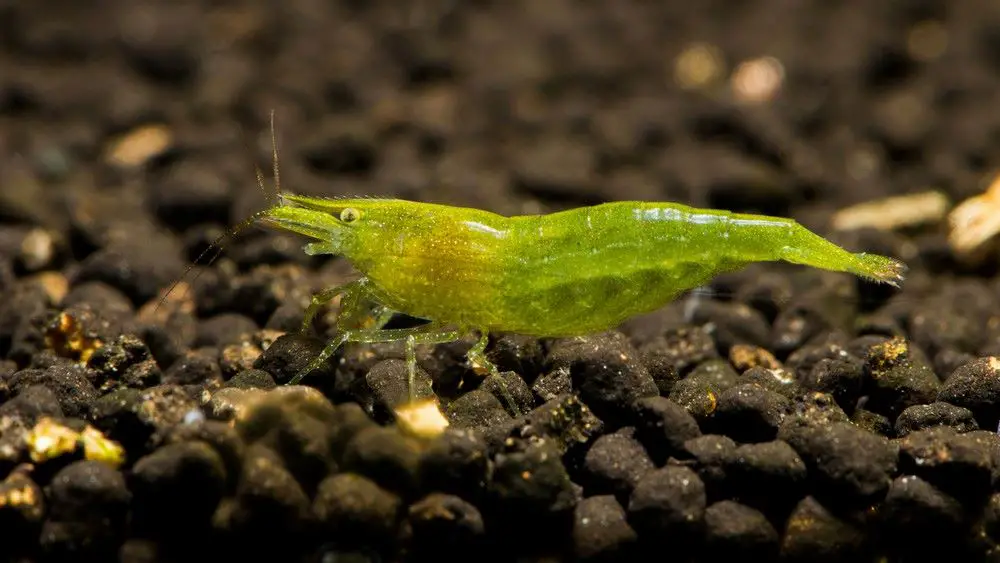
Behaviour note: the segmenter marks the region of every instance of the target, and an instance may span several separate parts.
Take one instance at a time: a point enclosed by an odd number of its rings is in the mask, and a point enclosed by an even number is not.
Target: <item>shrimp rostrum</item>
[[[258,214],[264,224],[311,238],[305,253],[343,255],[361,274],[360,279],[316,294],[305,314],[304,327],[308,327],[320,306],[338,296],[342,297],[336,335],[315,360],[290,382],[295,384],[348,342],[405,342],[411,392],[416,365],[414,345],[449,342],[476,331],[480,338],[466,355],[471,365],[489,374],[498,372],[484,354],[490,332],[509,332],[538,337],[578,336],[613,329],[628,318],[660,308],[686,291],[702,285],[718,274],[738,270],[754,262],[782,261],[851,274],[898,286],[906,267],[892,258],[864,253],[851,253],[789,219],[694,208],[672,203],[616,202],[542,215],[508,217],[475,209],[393,199],[325,199],[283,193],[277,205]],[[382,328],[394,311],[429,321],[413,328]],[[357,329],[358,319],[375,318],[375,325]]]

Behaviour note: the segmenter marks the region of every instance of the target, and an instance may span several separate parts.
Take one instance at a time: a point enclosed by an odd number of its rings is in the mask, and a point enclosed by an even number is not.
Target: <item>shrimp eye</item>
[[[360,217],[360,213],[357,209],[351,208],[346,208],[341,211],[340,216],[340,220],[345,223],[351,223],[357,221]]]

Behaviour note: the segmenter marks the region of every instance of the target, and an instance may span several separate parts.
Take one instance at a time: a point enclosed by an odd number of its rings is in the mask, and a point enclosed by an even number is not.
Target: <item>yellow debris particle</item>
[[[40,489],[30,478],[27,473],[31,470],[29,465],[23,465],[15,469],[0,485],[0,508],[9,507],[16,509],[28,520],[36,522],[40,521],[44,515],[44,501]]]
[[[125,452],[122,446],[116,442],[105,437],[100,431],[88,425],[80,435],[80,438],[83,445],[85,459],[93,461],[99,461],[114,467],[119,467],[124,463],[125,457]]]
[[[38,463],[72,453],[76,450],[79,439],[79,434],[73,430],[47,417],[39,420],[36,424],[25,436],[25,441],[29,449],[29,455],[33,462]]]
[[[85,334],[80,324],[74,316],[65,312],[61,312],[55,323],[46,330],[45,337],[45,345],[61,356],[70,358],[78,361],[82,364],[86,364],[94,352],[102,346],[103,342],[99,339]]]
[[[12,506],[16,507],[23,506],[33,506],[37,500],[37,496],[34,489],[30,487],[23,487],[21,488],[13,489],[6,491],[4,495],[0,496],[0,507],[5,506]]]
[[[427,399],[402,405],[395,410],[396,419],[399,426],[409,433],[422,438],[432,438],[440,435],[449,426],[449,422],[442,412],[439,405],[435,399]]]
[[[39,463],[73,453],[82,447],[85,460],[102,462],[115,467],[120,466],[124,461],[124,450],[121,445],[107,438],[98,430],[88,425],[82,432],[78,432],[48,417],[40,419],[24,438],[30,457],[35,463]]]
[[[768,350],[755,346],[738,344],[731,347],[729,354],[729,361],[738,371],[742,372],[754,367],[762,367],[766,369],[777,369],[781,367],[780,363]]]
[[[718,399],[717,395],[714,391],[708,390],[707,393],[707,397],[709,405],[706,414],[710,414],[714,413],[717,408],[717,403]]]

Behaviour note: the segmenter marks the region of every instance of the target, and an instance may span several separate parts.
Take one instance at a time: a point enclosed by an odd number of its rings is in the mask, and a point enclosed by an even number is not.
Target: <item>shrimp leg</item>
[[[303,333],[308,333],[312,326],[313,320],[321,307],[332,300],[339,295],[351,292],[359,283],[356,281],[326,289],[315,294],[311,297],[311,301],[304,314],[301,331]]]
[[[362,301],[367,295],[368,279],[362,278],[351,282],[323,290],[313,295],[310,303],[305,312],[302,324],[302,332],[307,334],[310,329],[313,321],[320,308],[331,301],[339,295],[343,295],[340,314],[338,315],[337,326],[338,330],[346,330],[359,323],[363,315],[373,319],[371,328],[381,328],[392,316],[395,312],[373,301],[362,306]]]
[[[315,295],[306,313],[303,329],[307,330],[318,309],[338,295],[342,294],[341,309],[337,324],[337,335],[309,365],[288,382],[295,385],[310,372],[316,369],[342,346],[348,342],[365,343],[375,343],[399,341],[406,341],[409,392],[412,401],[414,397],[416,366],[415,344],[433,344],[457,340],[461,334],[461,330],[444,330],[444,324],[433,322],[415,327],[398,329],[382,329],[395,312],[373,300],[368,292],[366,279],[362,278],[353,282],[326,290]],[[365,316],[375,319],[367,328],[355,328]]]
[[[445,325],[432,322],[418,327],[391,329],[354,329],[339,332],[335,338],[331,340],[319,355],[301,372],[292,379],[288,384],[296,384],[307,374],[316,369],[343,345],[349,343],[381,343],[406,341],[408,345],[425,344],[434,344],[455,341],[462,335],[460,330],[445,330]],[[408,350],[407,362],[411,371],[411,379],[415,371],[416,364],[415,353],[411,355]]]
[[[487,330],[483,329],[478,330],[480,335],[479,339],[467,353],[466,357],[473,370],[482,370],[486,372],[488,376],[494,376],[498,384],[500,391],[514,416],[519,416],[523,414],[514,399],[495,364],[490,361],[485,354],[485,350],[488,344],[489,334]]]

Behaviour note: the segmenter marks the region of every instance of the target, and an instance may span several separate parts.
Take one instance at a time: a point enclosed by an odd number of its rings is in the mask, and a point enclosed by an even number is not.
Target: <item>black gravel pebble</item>
[[[858,427],[874,434],[890,437],[896,435],[892,423],[887,416],[867,410],[863,408],[856,408],[852,414],[850,421]],[[920,408],[919,404],[912,407],[908,407],[901,415],[914,408]]]
[[[99,390],[106,391],[112,388],[122,386],[143,389],[158,385],[162,380],[161,370],[144,341],[135,335],[125,334],[95,350],[88,360],[87,366],[96,372],[92,382]]]
[[[535,405],[535,397],[525,381],[516,373],[512,371],[505,371],[495,375],[490,375],[483,380],[480,389],[490,392],[504,405],[509,414],[516,415],[530,411]]]
[[[396,540],[403,505],[399,497],[379,486],[371,480],[360,475],[348,472],[330,476],[320,483],[312,508],[323,534],[341,548],[377,547],[389,551]]]
[[[116,243],[107,246],[90,255],[82,262],[73,280],[74,284],[90,281],[102,282],[121,291],[131,299],[134,304],[142,304],[153,298],[161,288],[167,287],[183,273],[184,267],[179,244],[172,238],[158,233],[136,232],[128,236],[121,237]]]
[[[598,562],[607,562],[627,560],[634,556],[637,534],[628,523],[626,511],[612,495],[598,495],[581,500],[574,509],[573,539],[573,554],[577,561]]]
[[[206,417],[216,421],[235,421],[245,412],[250,409],[253,404],[262,397],[264,392],[259,389],[243,389],[232,387],[225,387],[211,393],[210,399],[204,406],[204,413]]]
[[[146,343],[150,352],[159,366],[169,366],[191,348],[197,328],[197,320],[188,312],[181,310],[176,310],[165,314],[166,318],[159,322],[151,322],[144,320],[136,321],[132,326],[133,331]]]
[[[782,395],[789,399],[793,399],[801,394],[802,389],[794,373],[783,367],[771,369],[760,366],[754,366],[743,372],[738,379],[741,384],[753,384]]]
[[[979,429],[971,411],[965,408],[955,406],[945,402],[938,401],[933,403],[922,405],[915,405],[907,408],[896,418],[895,429],[896,435],[902,437],[915,431],[940,425],[952,427],[959,432],[967,432]]]
[[[224,387],[230,387],[240,389],[259,389],[266,390],[274,388],[276,384],[273,378],[268,372],[257,369],[246,369],[239,372],[225,382]]]
[[[559,447],[550,440],[533,439],[519,450],[497,454],[494,459],[491,477],[488,484],[488,493],[491,500],[487,516],[487,526],[495,525],[509,533],[516,533],[530,543],[549,542],[561,536],[552,531],[570,527],[573,508],[579,500],[579,492],[572,482],[560,457]]]
[[[628,520],[643,539],[662,546],[670,546],[671,550],[681,550],[703,534],[706,503],[705,485],[695,472],[686,467],[668,466],[647,473],[637,484],[631,496],[628,506]]]
[[[192,347],[211,347],[222,348],[230,344],[238,344],[248,340],[257,330],[257,324],[251,319],[243,315],[235,313],[222,313],[204,320],[199,323],[194,342],[192,343]]]
[[[223,375],[219,363],[217,355],[206,351],[190,351],[173,363],[163,375],[163,383],[184,386],[197,386],[210,389],[220,387],[223,382]]]
[[[743,303],[706,300],[697,302],[691,317],[691,323],[697,326],[707,327],[718,350],[727,353],[735,345],[747,344],[763,346],[770,342],[770,324],[761,313]]]
[[[657,464],[663,465],[670,456],[683,453],[686,442],[701,435],[698,424],[688,411],[673,401],[664,397],[649,397],[638,400],[633,407],[633,424],[635,425],[636,437],[643,445]]]
[[[886,535],[886,542],[898,556],[912,558],[947,557],[965,526],[966,512],[961,502],[938,489],[926,481],[914,475],[903,475],[893,481],[886,495],[880,517],[882,530]]]
[[[180,387],[172,385],[160,385],[143,391],[127,388],[114,391],[103,396],[94,402],[93,418],[97,427],[107,433],[108,437],[121,443],[127,451],[143,455],[160,443],[165,435],[174,427],[183,421],[189,413],[197,411],[197,404]]]
[[[942,386],[923,354],[911,344],[901,338],[895,338],[870,348],[865,359],[867,378],[870,388],[866,408],[885,414],[893,419],[908,406],[933,402]]]
[[[795,371],[799,377],[808,380],[808,376],[815,366],[824,360],[850,361],[858,359],[849,347],[848,338],[841,332],[837,331],[823,334],[810,341],[790,354],[784,364],[789,368]],[[884,342],[884,338],[874,338],[872,344]]]
[[[751,507],[732,501],[721,501],[708,506],[705,511],[705,543],[704,554],[705,560],[721,561],[726,560],[774,561],[777,557],[780,537],[774,527],[762,513]]]
[[[497,367],[502,372],[511,371],[519,375],[522,380],[529,383],[535,382],[536,378],[542,373],[545,359],[544,351],[538,339],[510,334],[504,334],[495,339],[487,350],[488,357]]]
[[[326,343],[320,339],[304,336],[299,333],[291,333],[280,337],[272,343],[254,363],[253,368],[262,370],[270,373],[278,384],[283,384],[287,383],[308,365],[325,347]],[[334,383],[334,372],[332,363],[328,361],[317,369],[310,373],[302,380],[303,384],[313,383],[324,388],[331,388]]]
[[[337,410],[323,395],[311,388],[302,386],[287,386],[274,389],[250,406],[237,428],[245,443],[263,446],[274,452],[283,463],[284,469],[288,471],[307,489],[311,489],[331,471],[337,468],[330,432],[336,430]]]
[[[896,469],[898,455],[897,446],[885,438],[871,434],[848,423],[837,422],[826,426],[801,426],[782,434],[782,439],[788,442],[802,458],[806,465],[817,492],[825,498],[847,503],[855,502],[862,503],[874,500],[884,494]]]
[[[215,511],[227,489],[227,471],[222,457],[208,444],[197,440],[166,445],[135,462],[129,482],[134,501],[132,516],[132,524],[137,532],[146,537],[155,537],[161,535],[185,536],[190,533],[204,532],[209,526]]]
[[[124,321],[134,313],[133,303],[120,290],[101,282],[86,282],[73,285],[60,302],[60,306],[66,309],[72,309],[76,306],[87,306],[99,311],[104,315]]]
[[[482,437],[475,433],[465,430],[448,429],[437,439],[428,444],[422,455],[420,462],[420,481],[425,489],[453,494],[469,500],[478,500],[486,486],[489,467],[487,446]]]
[[[724,390],[718,397],[718,403],[711,424],[717,433],[727,435],[740,442],[764,442],[774,439],[782,422],[791,410],[791,402],[783,395],[752,384],[744,384]]]
[[[219,421],[204,420],[206,421],[182,424],[174,427],[167,437],[166,444],[172,444],[192,442],[209,444],[220,457],[225,468],[226,486],[228,492],[235,490],[236,478],[240,473],[246,448],[236,429],[229,424]]]
[[[670,330],[639,347],[644,362],[649,368],[652,375],[661,387],[661,393],[666,394],[670,392],[670,387],[680,376],[685,375],[696,365],[706,360],[719,357],[716,344],[707,330],[702,327],[694,328],[684,327]]]
[[[192,225],[211,222],[229,224],[229,210],[232,200],[230,193],[230,187],[211,163],[188,160],[171,166],[152,192],[153,198],[150,205],[160,219],[178,229],[183,229]],[[184,49],[178,44],[177,48]]]
[[[1000,420],[1000,358],[991,357],[979,358],[961,366],[949,375],[936,398],[956,406],[966,408],[972,412],[981,429],[996,429]]]
[[[798,380],[803,390],[829,393],[845,411],[851,412],[861,395],[864,378],[864,363],[860,360],[843,353],[843,357],[834,359],[828,358],[822,358],[814,364],[805,375]]]
[[[781,541],[780,556],[783,561],[806,562],[841,562],[865,560],[870,554],[870,545],[862,526],[837,515],[811,495],[800,501],[789,516]]]
[[[993,493],[990,497],[985,506],[981,516],[980,521],[976,523],[976,530],[979,534],[980,544],[985,552],[994,552],[1000,544],[997,543],[1000,538],[1000,493]]]
[[[239,372],[252,369],[253,364],[262,352],[261,348],[254,342],[246,341],[239,344],[232,344],[224,347],[218,354],[218,362],[222,377],[227,380]],[[204,353],[212,353],[216,351],[211,348],[200,349]]]
[[[854,288],[846,277],[837,276],[828,272],[814,271],[804,275],[814,278],[816,282],[810,288],[794,297],[792,302],[782,309],[775,319],[772,329],[772,340],[774,348],[778,355],[782,356],[802,347],[815,338],[819,337],[826,331],[839,329],[846,326],[851,312],[850,307],[844,307],[844,303],[852,301],[855,293]]]
[[[793,400],[792,411],[791,415],[787,417],[779,430],[778,438],[782,438],[785,433],[794,431],[802,426],[825,426],[837,422],[849,422],[849,417],[836,402],[831,395],[817,392],[813,392],[798,396]]]
[[[44,553],[55,560],[84,559],[111,557],[116,553],[125,533],[125,523],[131,496],[124,477],[121,473],[100,462],[90,461],[78,461],[64,468],[55,475],[49,487],[47,516],[41,532],[41,546]]]
[[[511,418],[501,401],[493,394],[485,390],[477,389],[463,395],[448,405],[446,414],[451,424],[459,428],[473,428],[494,427],[510,420]]]
[[[282,465],[279,459],[273,453],[259,447],[248,450],[239,479],[239,483],[234,497],[223,502],[219,507],[214,518],[214,523],[220,530],[240,539],[239,552],[265,554],[287,550],[302,540],[304,532],[311,518],[310,500],[292,475]]]
[[[438,493],[433,493],[410,505],[408,509],[408,522],[411,529],[413,548],[418,557],[450,561],[465,561],[470,550],[476,550],[484,539],[485,527],[482,516],[475,506],[457,496]]]
[[[735,498],[768,514],[784,514],[800,498],[805,488],[807,476],[807,469],[804,462],[791,446],[779,440],[755,444],[746,444],[736,448],[726,466],[727,490]]]
[[[384,427],[372,427],[358,431],[346,445],[342,457],[342,465],[344,470],[367,476],[381,486],[406,498],[411,497],[418,489],[422,448],[420,442],[401,433],[394,428]]]
[[[30,362],[34,353],[43,348],[44,342],[42,331],[42,325],[48,314],[51,299],[40,284],[20,280],[4,291],[6,297],[0,304],[0,354],[22,366]]]
[[[616,433],[604,435],[593,442],[584,459],[584,474],[582,482],[586,495],[614,494],[620,501],[625,502],[640,479],[655,467],[641,444],[629,435],[621,431]]]
[[[490,444],[492,451],[505,451],[518,444],[523,444],[540,439],[557,448],[561,454],[576,452],[582,454],[587,443],[604,430],[603,422],[596,418],[586,405],[582,403],[576,395],[562,395],[544,404],[527,414],[502,425],[488,430],[484,435]]]
[[[432,378],[418,365],[415,373],[413,389],[410,388],[408,367],[405,361],[397,359],[388,359],[375,364],[368,372],[363,380],[358,380],[354,390],[355,398],[378,420],[393,420],[395,408],[408,403],[411,399],[418,401],[435,398]]]
[[[711,501],[720,498],[728,498],[729,492],[728,472],[736,460],[737,444],[729,437],[717,435],[704,435],[684,442],[685,458],[684,463],[693,469],[700,477],[705,484]]]
[[[46,417],[61,418],[64,414],[55,393],[50,389],[41,385],[32,385],[22,389],[17,395],[0,405],[0,416],[16,416],[29,424],[34,424],[39,418]]]
[[[572,392],[572,381],[568,367],[558,367],[537,377],[533,383],[531,389],[533,393],[543,401],[548,401],[564,394],[568,394]]]
[[[13,374],[8,380],[8,386],[11,392],[17,394],[23,389],[36,385],[40,385],[52,390],[59,402],[60,407],[66,416],[85,418],[90,414],[98,395],[90,381],[86,370],[77,366],[66,364],[59,364],[44,370],[38,369],[32,369],[22,370]]]
[[[668,397],[689,411],[700,424],[706,424],[715,412],[718,405],[718,397],[722,392],[739,384],[739,377],[727,361],[720,359],[711,359],[700,364],[691,371],[688,376],[675,383]]]
[[[976,502],[984,499],[990,488],[1000,449],[1000,438],[994,432],[980,431],[961,433],[949,426],[938,426],[912,432],[899,440],[900,456],[900,471],[920,477],[965,501]]]
[[[618,332],[565,341],[550,350],[549,363],[553,366],[568,364],[573,387],[579,394],[582,401],[593,411],[595,415],[611,427],[627,425],[629,407],[638,399],[658,395],[659,391],[647,369],[640,361],[640,356],[622,334]]]

